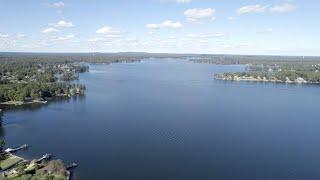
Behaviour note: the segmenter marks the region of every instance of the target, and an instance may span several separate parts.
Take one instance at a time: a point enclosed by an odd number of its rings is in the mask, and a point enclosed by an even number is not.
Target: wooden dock
[[[47,160],[51,158],[53,156],[50,154],[46,154],[44,155],[40,158],[35,161],[35,163],[40,163],[44,160]]]
[[[20,150],[23,150],[28,148],[28,145],[26,144],[22,145],[20,147],[14,148],[9,148],[4,151],[7,153],[12,153],[16,152]]]
[[[78,165],[77,163],[73,163],[69,165],[65,168],[68,170],[76,168]]]

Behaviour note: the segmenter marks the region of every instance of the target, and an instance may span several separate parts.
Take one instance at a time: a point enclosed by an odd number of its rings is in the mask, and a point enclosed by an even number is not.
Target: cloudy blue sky
[[[239,54],[296,55],[320,55],[320,10],[320,1],[316,0],[61,0],[0,0],[0,51],[47,52],[108,52],[131,51],[183,53],[216,53]]]

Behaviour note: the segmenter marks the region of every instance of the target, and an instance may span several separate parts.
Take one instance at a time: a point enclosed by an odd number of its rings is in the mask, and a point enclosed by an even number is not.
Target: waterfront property
[[[23,161],[23,158],[17,156],[11,155],[13,154],[8,154],[8,157],[4,160],[0,161],[0,166],[1,170],[6,170],[14,166],[20,162]]]

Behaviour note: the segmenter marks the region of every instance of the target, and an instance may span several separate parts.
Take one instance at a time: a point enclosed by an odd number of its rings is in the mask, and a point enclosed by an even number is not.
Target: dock
[[[73,171],[72,170],[78,166],[78,164],[74,162],[73,163],[69,165],[66,167],[67,173],[67,180],[70,180],[72,176]]]
[[[29,145],[25,144],[21,146],[16,148],[8,148],[4,151],[7,153],[12,153],[16,152],[20,150],[23,150],[28,148],[28,146]]]
[[[67,166],[66,169],[69,170],[76,168],[78,165],[78,164],[73,162],[73,163]]]
[[[35,163],[40,163],[44,160],[46,160],[50,159],[52,155],[50,154],[46,154],[44,155],[40,158],[35,161]]]

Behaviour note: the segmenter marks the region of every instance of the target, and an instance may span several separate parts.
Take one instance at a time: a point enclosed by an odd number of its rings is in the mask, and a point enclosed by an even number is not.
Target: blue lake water
[[[86,96],[62,101],[54,101],[42,106],[34,106],[23,109],[4,112],[2,134],[9,147],[27,143],[31,146],[28,151],[19,153],[25,157],[35,158],[49,152],[68,163],[76,161],[79,165],[74,174],[74,179],[143,180],[141,179],[156,180],[254,180],[258,179],[275,180],[320,180],[320,87],[316,86],[217,81],[213,79],[213,73],[231,71],[241,71],[245,68],[241,66],[223,66],[193,63],[186,60],[146,60],[139,63],[123,63],[108,65],[90,65],[90,72],[81,75],[80,80],[87,88]]]

